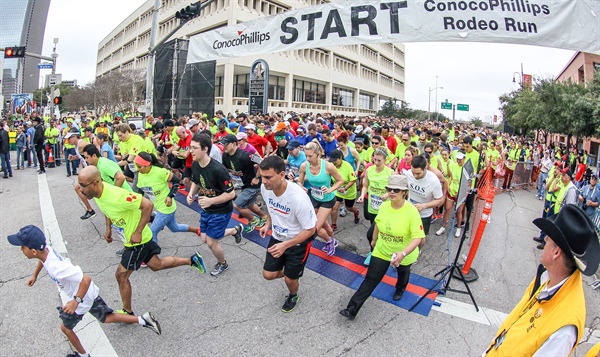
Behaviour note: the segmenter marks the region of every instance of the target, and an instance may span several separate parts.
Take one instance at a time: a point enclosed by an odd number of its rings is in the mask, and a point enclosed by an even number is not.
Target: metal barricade
[[[533,169],[533,163],[518,162],[514,171],[512,182],[512,186],[516,188],[517,187],[527,189],[531,182],[532,173]]]

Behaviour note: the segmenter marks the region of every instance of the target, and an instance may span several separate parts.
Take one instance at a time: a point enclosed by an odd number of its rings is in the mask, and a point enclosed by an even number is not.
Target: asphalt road
[[[116,324],[99,326],[91,319],[85,319],[77,328],[85,336],[84,343],[93,356],[116,355],[122,356],[217,355],[363,356],[390,355],[415,356],[476,356],[481,354],[492,339],[502,318],[518,301],[534,275],[541,253],[531,239],[537,232],[531,221],[540,215],[543,204],[533,197],[534,192],[518,191],[496,195],[492,215],[473,265],[480,278],[469,285],[482,312],[476,313],[469,296],[449,291],[427,316],[413,313],[384,301],[370,298],[354,321],[348,321],[337,312],[346,305],[354,290],[308,268],[301,282],[299,303],[294,311],[286,314],[279,311],[287,291],[283,281],[265,281],[261,274],[265,252],[263,247],[246,239],[238,246],[232,237],[225,238],[223,244],[230,270],[216,278],[186,266],[154,273],[145,268],[132,274],[133,307],[137,315],[150,310],[161,323],[163,334],[158,336],[146,329]],[[118,241],[108,245],[103,238],[105,224],[103,214],[83,222],[79,217],[85,210],[72,189],[77,177],[67,177],[63,165],[39,178],[34,169],[15,171],[12,179],[0,180],[0,338],[0,355],[63,356],[72,350],[59,328],[60,324],[56,309],[62,303],[54,283],[43,273],[33,288],[24,283],[34,270],[35,262],[26,260],[18,248],[10,245],[5,237],[27,224],[36,224],[57,239],[60,232],[68,252],[67,257],[82,268],[100,288],[100,294],[111,307],[120,309],[120,298],[114,273],[120,261],[114,252],[120,248]],[[437,221],[432,226],[423,254],[412,269],[413,273],[430,278],[447,264],[449,245],[453,259],[458,242],[455,238],[448,244],[446,237],[438,237],[433,233],[440,227]],[[203,254],[209,268],[217,263],[207,247],[192,233],[174,234],[167,230],[158,235],[163,255],[189,256],[197,250]],[[356,226],[350,216],[340,219],[337,235],[341,249],[364,255],[369,250],[366,236],[368,222],[362,221]],[[586,285],[594,280],[584,276],[587,310],[586,327],[593,328],[600,320],[599,292]],[[180,204],[176,214],[179,222],[197,225],[198,213]],[[600,335],[595,330],[588,343],[581,344],[575,355],[583,356]],[[463,289],[462,281],[452,279],[452,287]],[[45,181],[50,193],[49,198],[43,194]],[[461,254],[469,252],[466,246]],[[52,221],[52,209],[56,218]]]

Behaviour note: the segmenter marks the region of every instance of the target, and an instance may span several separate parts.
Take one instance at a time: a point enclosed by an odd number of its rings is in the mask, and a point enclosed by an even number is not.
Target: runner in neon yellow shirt
[[[78,184],[83,195],[88,199],[94,199],[100,209],[106,216],[106,226],[105,240],[109,243],[113,242],[111,224],[116,234],[123,242],[125,249],[115,275],[118,283],[124,309],[118,312],[132,315],[131,295],[132,291],[129,276],[144,263],[154,271],[171,268],[179,266],[190,265],[204,273],[206,269],[201,255],[197,252],[189,258],[173,257],[166,257],[161,259],[158,255],[161,251],[160,247],[152,240],[152,233],[147,225],[153,210],[153,204],[141,195],[103,182],[99,170],[93,166],[88,166],[83,169],[78,177]]]
[[[390,265],[396,268],[398,276],[393,297],[394,302],[400,300],[408,285],[410,274],[410,267],[417,259],[419,252],[418,246],[425,237],[418,209],[408,201],[409,190],[407,177],[403,175],[394,174],[389,177],[386,187],[389,197],[380,207],[375,222],[374,238],[372,244],[374,248],[369,266],[364,280],[349,302],[346,308],[339,313],[349,319],[354,319],[364,303],[384,277]]]
[[[190,232],[195,233],[200,237],[200,228],[177,223],[175,215],[176,207],[176,203],[173,199],[178,190],[180,179],[169,170],[163,168],[155,156],[142,151],[135,159],[135,164],[139,173],[137,185],[143,191],[145,196],[152,202],[157,213],[150,227],[152,234],[152,239],[157,243],[157,235],[164,227],[168,227],[172,232]],[[168,186],[171,182],[171,187]]]

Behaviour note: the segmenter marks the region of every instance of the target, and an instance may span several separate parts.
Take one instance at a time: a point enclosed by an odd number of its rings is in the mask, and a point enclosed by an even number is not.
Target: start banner
[[[192,63],[231,57],[238,57],[309,48],[369,43],[427,42],[483,42],[520,44],[559,48],[600,54],[600,0],[412,0],[408,1],[370,0],[363,1],[353,0],[312,6],[213,30],[193,36],[190,40],[187,62]]]

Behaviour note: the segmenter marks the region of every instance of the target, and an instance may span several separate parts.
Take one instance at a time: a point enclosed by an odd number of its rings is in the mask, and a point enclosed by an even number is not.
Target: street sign
[[[45,63],[40,63],[36,66],[38,66],[38,69],[51,69],[53,68],[53,64],[49,62],[43,62]]]
[[[452,103],[446,102],[441,102],[441,109],[453,110],[452,109]]]
[[[56,76],[54,75],[50,75],[49,84],[52,85],[56,85]]]
[[[467,104],[457,104],[457,108],[456,109],[460,111],[469,111],[469,105]]]

